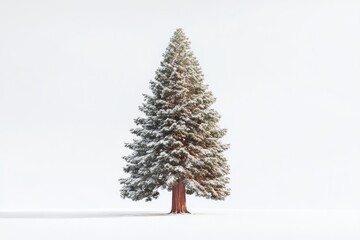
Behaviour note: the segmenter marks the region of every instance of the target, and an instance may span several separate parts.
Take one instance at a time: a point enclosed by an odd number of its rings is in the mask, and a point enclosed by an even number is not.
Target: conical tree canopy
[[[190,42],[181,29],[177,29],[170,41],[154,80],[150,81],[151,95],[144,95],[144,102],[140,108],[145,116],[134,119],[137,127],[130,131],[138,137],[132,142],[125,145],[132,150],[132,154],[124,157],[127,163],[124,171],[130,175],[126,178],[119,179],[122,185],[121,196],[135,200],[145,199],[149,201],[159,196],[159,189],[166,189],[170,191],[174,185],[179,182],[185,185],[186,193],[217,200],[222,200],[231,193],[227,186],[228,181],[229,167],[223,153],[229,147],[219,141],[227,131],[218,126],[220,115],[211,107],[215,99],[204,83],[204,78],[199,63],[190,49]]]

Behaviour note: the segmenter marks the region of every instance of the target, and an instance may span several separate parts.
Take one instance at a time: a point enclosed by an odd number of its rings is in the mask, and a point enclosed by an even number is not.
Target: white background
[[[169,40],[176,28],[182,27],[192,42],[192,48],[203,69],[206,81],[218,100],[214,107],[222,115],[221,126],[229,130],[224,142],[232,145],[226,154],[231,167],[231,182],[232,194],[224,203],[188,197],[188,209],[204,208],[276,209],[280,208],[311,209],[360,209],[360,203],[360,112],[359,108],[360,100],[360,2],[355,0],[313,1],[244,1],[117,1],[113,0],[93,1],[77,0],[50,1],[0,0],[0,210],[42,209],[112,209],[116,208],[143,209],[159,208],[168,211],[171,202],[169,193],[163,192],[157,201],[146,203],[120,199],[118,178],[125,176],[122,170],[124,161],[120,158],[130,152],[123,145],[134,137],[128,131],[134,126],[133,119],[139,115],[138,107],[142,101],[142,93],[149,93],[149,80],[153,78]]]

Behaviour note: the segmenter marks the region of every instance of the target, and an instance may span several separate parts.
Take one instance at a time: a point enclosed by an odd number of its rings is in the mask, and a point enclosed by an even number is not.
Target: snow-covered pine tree
[[[145,115],[134,120],[138,127],[130,131],[138,137],[133,142],[125,145],[132,150],[132,154],[124,157],[127,163],[124,171],[131,175],[127,178],[123,178],[119,180],[122,185],[121,196],[129,199],[150,201],[159,197],[159,189],[166,189],[172,192],[172,204],[171,213],[188,213],[186,206],[186,194],[194,194],[198,196],[216,200],[222,200],[229,195],[230,189],[226,186],[229,181],[229,167],[223,153],[229,147],[219,141],[225,134],[227,130],[219,128],[218,123],[220,115],[210,107],[216,100],[203,82],[203,76],[199,63],[190,49],[190,42],[181,29],[177,29],[172,37],[164,55],[160,67],[156,72],[155,80],[150,81],[151,95],[144,95],[145,100],[140,109]]]

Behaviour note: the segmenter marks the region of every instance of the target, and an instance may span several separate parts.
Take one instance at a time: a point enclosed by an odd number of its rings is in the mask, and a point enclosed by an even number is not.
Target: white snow
[[[0,240],[49,240],[63,240],[82,239],[91,240],[100,239],[104,240],[137,239],[155,239],[159,240],[166,239],[197,239],[218,240],[222,239],[229,240],[233,239],[280,240],[319,240],[323,239],[342,240],[360,240],[360,211],[340,210],[211,210],[196,210],[190,215],[170,215],[161,210],[155,211],[85,210],[87,211],[45,211],[39,212],[29,211],[25,212],[13,211],[0,211]]]

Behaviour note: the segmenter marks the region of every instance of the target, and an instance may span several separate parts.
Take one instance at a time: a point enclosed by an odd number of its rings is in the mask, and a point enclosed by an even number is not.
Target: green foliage
[[[119,180],[122,186],[121,197],[136,200],[144,199],[149,201],[158,197],[160,188],[171,190],[173,185],[179,180],[186,185],[186,193],[217,200],[222,200],[231,192],[226,186],[229,181],[229,167],[223,153],[229,147],[219,141],[226,134],[226,130],[218,127],[220,116],[216,111],[210,108],[215,99],[203,81],[204,77],[199,64],[190,49],[190,43],[181,29],[177,29],[170,41],[154,80],[150,81],[151,95],[144,95],[144,102],[139,108],[146,116],[135,119],[137,127],[130,131],[138,137],[132,142],[125,145],[133,151],[131,155],[123,157],[127,163],[124,171],[131,176]]]

